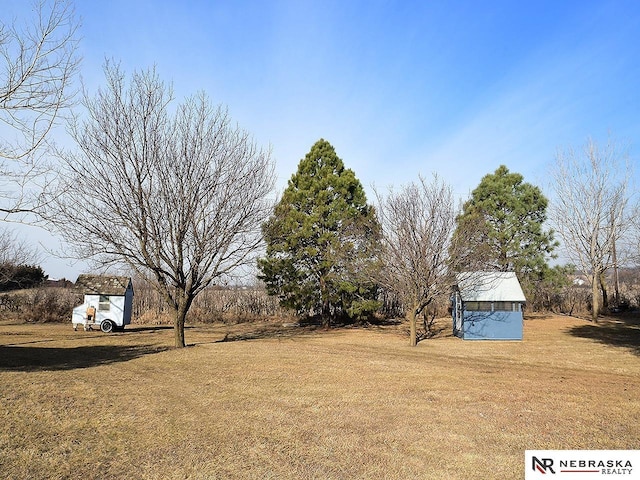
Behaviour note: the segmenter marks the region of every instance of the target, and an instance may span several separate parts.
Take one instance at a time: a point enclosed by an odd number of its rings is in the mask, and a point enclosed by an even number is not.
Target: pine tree
[[[263,226],[263,233],[267,244],[266,257],[259,260],[260,279],[264,281],[270,294],[279,296],[282,305],[296,310],[298,314],[319,315],[327,328],[332,320],[341,317],[357,318],[371,314],[380,305],[376,300],[376,286],[370,279],[370,270],[376,266],[375,253],[380,231],[373,207],[368,205],[363,187],[352,170],[346,168],[330,143],[321,138],[300,163],[297,171],[291,178],[272,216]]]
[[[552,230],[544,231],[543,225],[547,218],[546,213],[548,201],[538,187],[523,181],[523,176],[517,173],[511,173],[506,166],[502,165],[492,174],[485,175],[463,207],[463,212],[457,217],[457,226],[453,243],[457,250],[451,253],[457,269],[481,269],[505,271],[514,271],[523,277],[541,276],[545,270],[547,260],[557,245]]]

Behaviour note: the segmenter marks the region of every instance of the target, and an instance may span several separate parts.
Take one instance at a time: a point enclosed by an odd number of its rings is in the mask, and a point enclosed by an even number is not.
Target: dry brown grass
[[[378,327],[321,331],[291,327],[284,329],[266,325],[210,325],[187,328],[186,339],[193,346],[178,350],[166,348],[172,343],[172,330],[162,327],[134,327],[122,334],[73,331],[70,325],[34,325],[0,324],[0,470],[2,478],[277,479],[410,479],[507,479],[524,477],[524,449],[632,449],[640,446],[640,362],[638,322],[608,322],[595,326],[576,318],[551,317],[526,320],[524,342],[466,342],[446,335],[410,347],[403,327]]]

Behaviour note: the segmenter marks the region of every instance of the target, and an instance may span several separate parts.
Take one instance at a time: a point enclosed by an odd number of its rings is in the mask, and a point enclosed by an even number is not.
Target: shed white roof
[[[463,301],[502,301],[527,302],[515,272],[465,272],[457,275],[457,283]]]

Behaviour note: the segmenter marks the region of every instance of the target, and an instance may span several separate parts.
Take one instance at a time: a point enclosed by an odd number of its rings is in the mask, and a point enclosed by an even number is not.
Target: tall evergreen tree
[[[457,217],[457,226],[454,238],[452,256],[456,269],[483,269],[505,271],[514,271],[524,278],[540,277],[544,273],[547,260],[557,245],[552,230],[544,230],[543,225],[547,218],[546,212],[548,201],[538,187],[523,181],[523,176],[517,173],[512,173],[503,164],[494,173],[484,176],[477,188],[473,191],[470,199],[464,204],[462,213]]]
[[[332,319],[345,316],[355,318],[369,314],[378,308],[375,284],[370,281],[370,270],[376,266],[375,252],[380,230],[373,208],[368,205],[363,187],[352,170],[346,168],[330,143],[322,139],[315,143],[308,154],[300,161],[297,172],[292,176],[272,216],[262,227],[267,245],[266,257],[259,260],[260,278],[264,281],[270,294],[279,296],[282,305],[293,308],[300,314],[320,315],[325,326],[330,326]]]

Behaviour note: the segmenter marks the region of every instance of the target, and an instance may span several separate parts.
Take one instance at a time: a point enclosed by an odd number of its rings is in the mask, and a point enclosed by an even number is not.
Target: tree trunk
[[[174,311],[175,316],[174,319],[174,330],[175,348],[182,348],[186,346],[184,331],[185,327],[186,317],[192,303],[193,299],[192,297],[185,293],[178,293],[177,297],[177,307]]]
[[[597,324],[598,320],[598,316],[600,305],[599,296],[600,292],[599,287],[599,273],[594,271],[592,275],[592,321]]]
[[[184,334],[184,330],[186,315],[186,311],[182,314],[176,311],[176,315],[174,321],[174,330],[175,348],[182,348],[186,346]]]
[[[323,274],[320,278],[320,285],[322,304],[321,310],[322,324],[324,329],[330,329],[331,325],[330,304],[327,291],[326,281]]]
[[[605,311],[608,307],[608,296],[605,272],[601,272],[599,276],[600,287],[602,294],[602,307]]]
[[[322,317],[323,325],[325,329],[329,329],[331,326],[331,320],[330,303],[328,298],[323,299],[322,310]]]
[[[428,316],[427,311],[426,309],[422,311],[423,319],[423,324],[425,331],[425,338],[430,338],[432,333],[431,329],[434,321],[435,315],[436,314],[432,315],[430,319],[428,319],[429,315]]]
[[[615,306],[618,307],[620,306],[620,302],[619,279],[619,271],[617,257],[616,242],[614,238],[612,245],[612,256],[614,272],[614,292]]]
[[[411,309],[409,313],[410,331],[410,346],[415,347],[417,344],[417,333],[416,316],[415,309]]]

